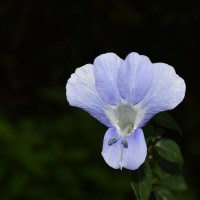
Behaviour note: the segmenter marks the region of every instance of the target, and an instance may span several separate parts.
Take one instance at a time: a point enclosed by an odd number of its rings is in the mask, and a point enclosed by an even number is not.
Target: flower
[[[83,109],[102,123],[109,128],[104,137],[102,155],[106,163],[110,166],[116,169],[123,168],[134,170],[138,168],[145,161],[147,153],[147,148],[143,132],[141,128],[157,113],[175,108],[183,99],[185,95],[185,91],[186,87],[183,79],[177,75],[173,67],[164,63],[152,63],[148,57],[132,52],[123,60],[114,53],[108,53],[100,55],[95,59],[93,64],[88,64],[76,69],[75,73],[71,75],[66,86],[66,93],[69,104]]]

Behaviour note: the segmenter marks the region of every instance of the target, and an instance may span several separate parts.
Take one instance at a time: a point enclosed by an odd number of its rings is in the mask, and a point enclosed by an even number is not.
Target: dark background
[[[0,0],[0,7],[0,199],[5,200],[9,199],[52,200],[77,199],[135,199],[130,184],[130,179],[128,170],[115,170],[106,165],[101,156],[102,141],[106,128],[86,113],[78,109],[69,106],[66,100],[65,87],[67,80],[76,68],[88,63],[92,63],[95,57],[106,52],[114,52],[123,58],[129,53],[133,51],[146,55],[154,62],[164,62],[174,66],[178,74],[184,78],[187,86],[186,96],[183,102],[171,113],[176,119],[182,129],[183,134],[178,140],[185,158],[184,172],[190,190],[182,193],[173,193],[181,200],[188,200],[199,199],[200,137],[198,130],[200,110],[199,101],[199,85],[200,7],[199,1],[181,1],[176,0],[160,1],[85,0],[81,1],[76,0],[70,1],[60,0],[56,1],[44,0]]]

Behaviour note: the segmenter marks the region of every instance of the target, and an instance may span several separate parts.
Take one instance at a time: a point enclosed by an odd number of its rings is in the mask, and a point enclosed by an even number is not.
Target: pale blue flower
[[[108,127],[108,129],[104,137],[102,155],[108,165],[116,169],[121,168],[125,168],[133,170],[137,169],[145,160],[147,153],[147,148],[143,132],[141,128],[157,113],[175,108],[183,99],[185,95],[185,81],[177,75],[173,67],[163,63],[151,63],[148,57],[135,53],[131,53],[123,60],[113,53],[107,53],[99,56],[95,59],[93,64],[88,64],[76,69],[75,73],[73,73],[67,83],[66,88],[67,99],[71,106],[79,107],[88,112],[99,121]]]

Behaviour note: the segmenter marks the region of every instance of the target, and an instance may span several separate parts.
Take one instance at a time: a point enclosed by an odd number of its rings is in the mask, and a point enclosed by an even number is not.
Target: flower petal
[[[140,125],[140,127],[142,126],[148,121],[156,114],[163,111],[170,110],[176,107],[183,99],[185,95],[185,92],[186,88],[185,83],[183,79],[177,75],[173,67],[163,63],[155,63],[154,65],[153,63],[154,69],[154,76],[153,81],[151,87],[145,96],[139,104],[145,111],[145,116],[143,120]]]
[[[79,107],[88,112],[94,117],[107,126],[110,127],[111,125],[108,119],[105,115],[104,113],[104,109],[106,105],[101,99],[95,87],[95,83],[93,69],[93,65],[89,64],[88,64],[76,69],[75,73],[71,75],[71,77],[68,81],[66,87],[66,91],[67,99],[70,105],[73,106]]]
[[[136,104],[143,99],[145,95],[151,86],[153,78],[154,69],[151,62],[148,57],[141,55],[138,54],[134,52],[128,55],[119,70],[117,83],[121,96],[130,103],[134,105]]]
[[[117,80],[118,70],[123,60],[113,53],[108,53],[98,56],[94,61],[94,72],[96,88],[102,99],[109,104],[115,105],[116,103],[120,101],[121,98],[118,89],[117,84]]]
[[[103,145],[102,155],[107,164],[112,167],[116,169],[122,168],[122,167],[127,169],[134,170],[138,168],[145,160],[147,152],[147,148],[144,136],[142,129],[138,129],[133,132],[135,133],[133,133],[127,137],[125,141],[126,146],[122,148],[122,141],[118,134],[117,135],[117,130],[113,128],[109,128],[105,135]],[[112,138],[118,138],[118,141],[109,146],[109,143],[110,139],[114,139]]]
[[[127,169],[134,170],[138,169],[139,168],[141,164],[143,164],[146,158],[147,152],[147,148],[144,136],[142,129],[136,129],[132,134],[128,136],[126,140],[128,143],[128,148],[124,148],[123,152],[123,156],[122,167]]]
[[[120,141],[119,136],[117,133],[117,130],[114,128],[109,128],[106,133],[104,137],[102,153],[102,155],[106,163],[111,167],[115,169],[119,169],[120,167],[120,158],[121,146],[122,146]],[[117,142],[111,145],[109,145],[109,143],[110,139],[114,139],[112,138],[117,138],[118,140]]]

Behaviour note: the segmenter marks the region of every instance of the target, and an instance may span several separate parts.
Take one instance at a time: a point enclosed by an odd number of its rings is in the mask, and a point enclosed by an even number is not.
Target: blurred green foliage
[[[33,199],[52,200],[75,199],[135,199],[131,188],[129,171],[123,170],[115,170],[106,165],[101,156],[102,141],[106,128],[83,111],[68,106],[65,95],[65,85],[67,80],[76,68],[93,61],[99,54],[111,51],[116,53],[123,58],[132,51],[149,56],[153,62],[159,61],[168,63],[175,67],[176,71],[185,79],[187,86],[187,91],[185,100],[173,113],[182,131],[181,137],[170,131],[169,136],[176,140],[181,146],[185,161],[185,170],[186,180],[189,186],[189,191],[175,194],[179,200],[191,200],[199,198],[200,138],[198,131],[200,110],[199,101],[199,68],[200,22],[199,1],[192,0],[188,2],[179,0],[159,1],[122,1],[82,0],[67,1],[61,0],[57,1],[43,0],[1,0],[0,5],[0,119],[0,199],[4,200],[15,199]]]

